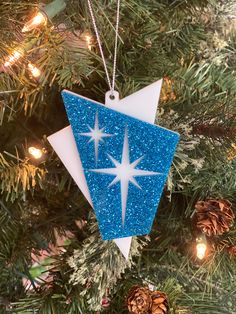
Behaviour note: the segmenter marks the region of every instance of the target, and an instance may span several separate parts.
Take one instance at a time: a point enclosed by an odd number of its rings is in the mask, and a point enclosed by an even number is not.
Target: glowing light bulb
[[[91,50],[92,47],[91,42],[92,37],[90,35],[86,35],[85,37],[87,44],[89,50]]]
[[[33,156],[35,159],[39,159],[41,158],[43,154],[43,150],[42,149],[38,149],[38,148],[31,146],[33,147],[29,147],[28,150],[29,154]]]
[[[197,244],[196,247],[196,254],[198,258],[199,259],[201,260],[205,258],[207,249],[207,245],[205,236],[203,236],[196,239]]]
[[[18,50],[15,50],[7,59],[5,63],[4,62],[4,67],[8,67],[14,64],[22,55],[22,51]]]
[[[46,15],[40,12],[38,12],[30,21],[25,24],[22,30],[23,33],[30,31],[35,28],[39,26],[40,25],[46,25],[47,21],[47,19]]]
[[[29,71],[31,72],[32,76],[36,78],[40,77],[41,73],[40,69],[39,69],[34,65],[30,63],[29,62],[28,67]]]
[[[207,248],[206,244],[202,243],[199,243],[199,245],[198,243],[196,247],[197,251],[197,257],[201,260],[205,257]]]
[[[236,144],[233,144],[232,142],[231,146],[232,148],[228,150],[227,151],[228,155],[226,159],[229,161],[230,161],[236,158]]]

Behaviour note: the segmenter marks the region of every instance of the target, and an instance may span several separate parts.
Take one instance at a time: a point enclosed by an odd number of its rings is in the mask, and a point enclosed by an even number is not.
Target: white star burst
[[[98,160],[99,142],[104,142],[103,138],[114,136],[112,134],[108,134],[103,132],[105,128],[106,127],[104,127],[100,129],[99,128],[98,113],[96,113],[95,119],[94,128],[92,128],[88,125],[90,132],[84,133],[80,133],[80,135],[88,137],[90,137],[90,141],[89,139],[88,143],[94,141],[95,154],[96,162],[96,164]]]
[[[116,176],[112,182],[110,183],[108,187],[112,186],[120,181],[121,191],[122,213],[122,224],[124,225],[126,213],[126,209],[128,196],[128,192],[129,182],[130,182],[135,186],[140,189],[142,189],[134,177],[139,176],[146,176],[159,175],[163,175],[162,173],[144,170],[139,169],[135,169],[136,167],[145,156],[142,156],[133,162],[131,164],[130,161],[129,151],[128,134],[127,127],[125,130],[124,141],[123,145],[122,158],[121,162],[119,162],[112,157],[112,156],[108,154],[109,158],[115,166],[115,168],[95,169],[89,170],[97,173],[104,174],[112,175]]]

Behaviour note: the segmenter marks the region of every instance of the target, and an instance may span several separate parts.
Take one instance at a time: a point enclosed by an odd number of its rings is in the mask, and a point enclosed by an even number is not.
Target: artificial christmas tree
[[[235,1],[215,1],[192,0],[186,1],[120,0],[120,16],[117,40],[117,63],[114,88],[119,92],[121,100],[154,82],[163,79],[163,85],[155,124],[180,134],[180,139],[151,232],[148,236],[133,237],[128,261],[124,258],[114,241],[102,241],[93,210],[48,142],[48,136],[69,125],[61,95],[63,88],[104,104],[104,95],[109,89],[97,38],[87,0],[19,1],[15,0],[0,2],[0,122],[1,126],[0,175],[1,198],[0,203],[0,313],[62,313],[124,313],[141,308],[149,313],[236,314],[235,287],[234,278],[236,274],[235,247],[236,243],[235,208],[236,175],[235,146],[236,115],[235,102],[236,98],[235,69],[236,8]],[[96,0],[91,2],[109,75],[112,76],[117,22],[117,1]],[[132,149],[130,162],[137,160],[143,154],[132,156],[136,152]],[[148,170],[141,159],[136,170]],[[149,288],[135,288],[127,302],[129,289],[136,286]],[[137,176],[135,179],[140,188],[144,179]],[[151,204],[147,200],[142,211],[147,212]],[[116,189],[120,189],[122,183],[116,182]],[[135,191],[128,182],[129,192]],[[137,293],[138,302],[132,303]],[[144,295],[142,289],[150,292]],[[115,160],[121,162],[118,155]]]

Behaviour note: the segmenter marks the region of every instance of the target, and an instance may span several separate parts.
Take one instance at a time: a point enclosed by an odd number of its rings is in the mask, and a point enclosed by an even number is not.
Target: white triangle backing
[[[122,253],[124,257],[125,257],[127,261],[129,257],[129,255],[132,239],[132,237],[124,237],[126,238],[122,238],[114,239],[114,241]]]
[[[59,157],[78,186],[81,191],[84,195],[92,207],[92,202],[87,184],[83,170],[81,160],[77,150],[76,141],[75,143],[74,137],[71,126],[69,126],[53,134],[47,138],[53,148]]]
[[[118,101],[118,103],[113,103],[112,101],[106,104],[107,107],[141,120],[154,124],[156,115],[157,107],[159,100],[161,89],[162,84],[162,80],[159,80],[136,92]]]
[[[77,148],[71,126],[69,126],[55,133],[48,137],[48,140],[74,180],[92,207],[92,202],[86,180],[83,169],[82,164]],[[141,120],[154,124],[156,115],[157,107],[160,95],[162,80],[159,80],[135,93],[116,102],[107,102],[107,107]],[[114,239],[114,241],[126,259],[128,259],[132,240],[132,236],[124,238]]]

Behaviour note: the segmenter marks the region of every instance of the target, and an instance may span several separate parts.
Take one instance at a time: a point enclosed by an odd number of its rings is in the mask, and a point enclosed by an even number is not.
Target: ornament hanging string
[[[108,70],[104,54],[102,47],[101,41],[96,22],[92,6],[91,0],[87,0],[88,6],[92,21],[97,40],[105,71],[107,78],[108,84],[112,95],[114,94],[115,86],[115,81],[117,62],[117,57],[118,37],[119,22],[120,16],[120,0],[117,0],[117,11],[116,18],[115,37],[114,57],[113,66],[112,81],[111,81]]]

